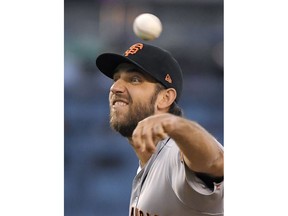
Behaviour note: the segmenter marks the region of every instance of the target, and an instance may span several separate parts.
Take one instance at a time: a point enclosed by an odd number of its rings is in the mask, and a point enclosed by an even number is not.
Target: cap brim
[[[145,71],[138,63],[124,56],[112,53],[105,53],[98,56],[98,58],[96,60],[96,65],[101,72],[110,78],[113,79],[113,76],[115,72],[116,67],[120,64],[123,63],[131,63],[135,65]]]

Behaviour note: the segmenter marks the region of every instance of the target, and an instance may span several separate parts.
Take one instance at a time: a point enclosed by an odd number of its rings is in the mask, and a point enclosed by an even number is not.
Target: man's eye
[[[140,78],[138,77],[132,77],[131,81],[134,83],[136,83],[140,82]]]

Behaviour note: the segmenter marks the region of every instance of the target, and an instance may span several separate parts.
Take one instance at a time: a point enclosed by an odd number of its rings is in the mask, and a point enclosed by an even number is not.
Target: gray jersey
[[[209,189],[192,171],[188,169],[184,162],[181,159],[180,152],[178,147],[174,140],[170,139],[166,139],[158,143],[156,153],[152,155],[152,156],[144,167],[139,171],[134,179],[132,189],[130,204],[130,211],[129,216],[184,216],[223,215],[223,203],[224,187],[223,182],[214,185],[214,190]]]

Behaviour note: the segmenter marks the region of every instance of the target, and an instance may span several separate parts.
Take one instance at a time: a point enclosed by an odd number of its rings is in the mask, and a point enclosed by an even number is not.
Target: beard
[[[123,136],[127,138],[133,137],[132,136],[133,132],[137,126],[139,121],[140,121],[154,114],[155,111],[154,106],[156,99],[154,95],[151,99],[150,103],[146,103],[144,104],[140,102],[141,103],[133,103],[132,100],[128,100],[132,103],[129,103],[129,110],[125,113],[120,114],[117,110],[112,113],[111,108],[110,109],[110,127],[121,134]]]

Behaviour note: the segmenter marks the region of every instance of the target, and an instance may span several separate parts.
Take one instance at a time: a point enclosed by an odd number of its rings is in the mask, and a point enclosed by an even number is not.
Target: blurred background
[[[185,116],[198,122],[217,138],[224,146],[223,133],[223,0],[121,0],[64,0],[64,69],[64,122],[65,126],[64,143],[64,171],[64,204],[65,216],[128,216],[129,203],[132,180],[135,175],[138,165],[138,161],[126,139],[110,129],[109,120],[108,93],[112,82],[98,71],[95,65],[95,60],[98,55],[104,52],[113,52],[122,53],[135,42],[143,42],[134,35],[132,26],[134,18],[144,12],[152,13],[159,17],[163,26],[163,31],[159,38],[151,42],[146,43],[159,46],[170,51],[180,64],[184,75],[184,83],[183,94],[179,104],[183,109]]]

